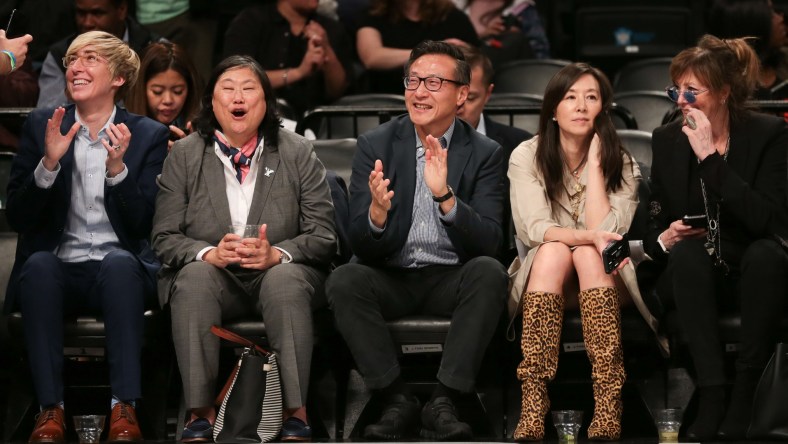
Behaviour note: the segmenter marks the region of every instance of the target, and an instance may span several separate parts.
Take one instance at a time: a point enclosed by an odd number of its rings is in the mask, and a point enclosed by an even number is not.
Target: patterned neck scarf
[[[220,131],[216,130],[214,134],[214,139],[223,153],[229,157],[236,170],[236,177],[241,184],[247,175],[251,165],[251,160],[262,138],[262,133],[259,133],[255,136],[251,138],[240,148],[232,147],[225,137]]]

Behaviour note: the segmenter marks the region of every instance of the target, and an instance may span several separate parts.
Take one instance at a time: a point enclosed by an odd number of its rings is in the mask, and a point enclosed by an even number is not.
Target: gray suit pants
[[[271,346],[277,354],[284,393],[284,408],[297,408],[306,404],[313,343],[312,310],[326,304],[323,288],[326,273],[302,264],[281,264],[263,272],[235,269],[221,269],[207,263],[196,261],[188,264],[179,271],[174,281],[170,300],[174,346],[183,383],[186,407],[190,409],[211,406],[215,397],[220,341],[210,330],[211,325],[221,325],[222,321],[248,317],[261,312]]]

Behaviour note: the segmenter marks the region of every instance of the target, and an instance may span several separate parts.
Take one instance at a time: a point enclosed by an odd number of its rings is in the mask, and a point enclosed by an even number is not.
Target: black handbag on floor
[[[211,326],[211,332],[222,338],[245,346],[237,363],[216,401],[220,408],[214,425],[213,438],[216,443],[230,443],[269,442],[279,434],[282,424],[282,398],[279,372],[275,354],[265,350],[249,340],[221,327]]]
[[[773,439],[788,440],[788,344],[778,343],[775,352],[764,371],[756,389],[750,426],[747,435],[749,439]]]

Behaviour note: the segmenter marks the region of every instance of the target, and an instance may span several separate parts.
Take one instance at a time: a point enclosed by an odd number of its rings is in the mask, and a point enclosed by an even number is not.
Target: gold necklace
[[[576,168],[572,169],[569,166],[567,162],[566,165],[568,169],[569,169],[570,173],[575,180],[574,189],[577,194],[583,190],[584,186],[580,184],[580,176],[581,170],[584,166],[587,160],[587,152],[586,154]]]

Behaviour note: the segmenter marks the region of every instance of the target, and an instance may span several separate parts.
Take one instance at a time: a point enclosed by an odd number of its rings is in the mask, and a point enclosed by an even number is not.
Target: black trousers
[[[718,316],[721,311],[739,310],[741,314],[741,331],[737,369],[763,368],[769,360],[778,337],[781,319],[785,315],[786,293],[788,277],[788,256],[777,242],[763,239],[754,242],[746,248],[738,267],[732,267],[732,272],[726,277],[713,267],[713,258],[708,255],[703,245],[705,239],[680,241],[670,251],[668,265],[658,284],[658,292],[674,301],[681,327],[689,343],[689,349],[697,375],[697,385],[702,386],[720,385],[725,383],[722,345],[719,337]]]
[[[111,251],[102,261],[66,263],[50,252],[35,252],[25,263],[20,274],[20,306],[23,318],[25,338],[33,381],[40,406],[48,407],[63,401],[63,341],[64,317],[81,314],[95,314],[103,317],[106,337],[106,345],[112,395],[125,402],[141,398],[141,356],[144,328],[144,312],[147,301],[155,301],[155,282],[133,254],[124,250]]]
[[[507,293],[508,277],[504,267],[496,260],[489,257],[478,257],[460,266],[432,266],[416,269],[388,268],[375,268],[358,264],[348,264],[340,267],[331,273],[326,283],[326,293],[335,314],[338,327],[348,345],[368,388],[379,389],[390,385],[400,374],[397,354],[385,321],[413,314],[428,314],[450,317],[452,322],[445,344],[437,379],[448,387],[465,392],[472,391],[476,376],[488,344],[499,322]]]

